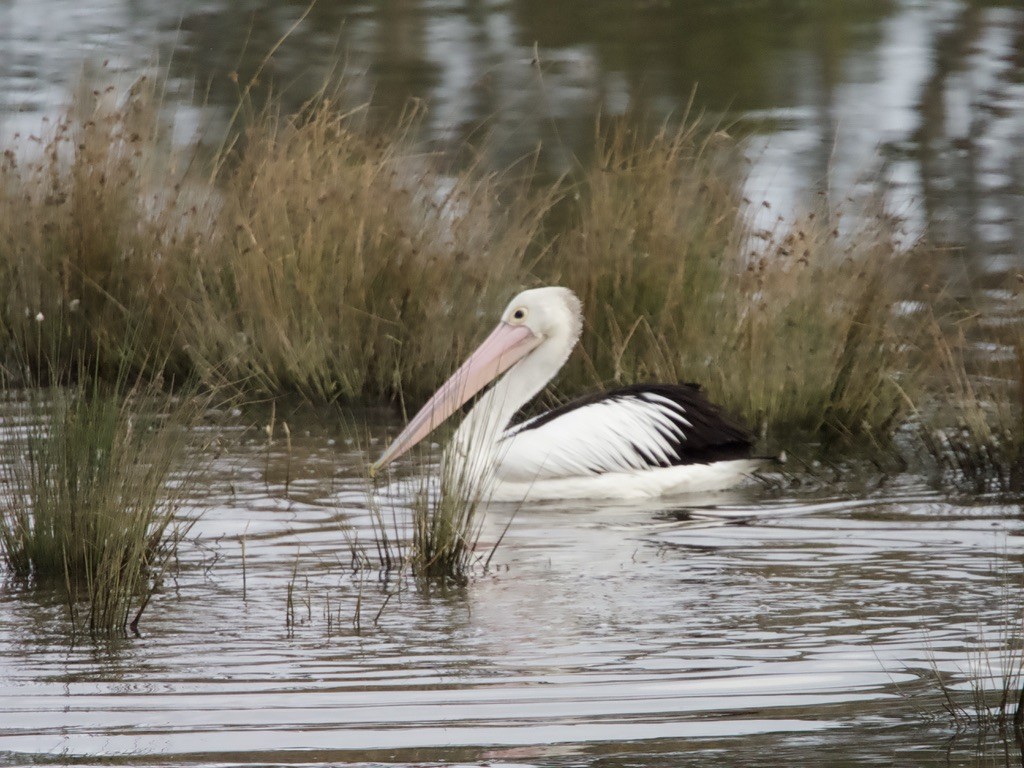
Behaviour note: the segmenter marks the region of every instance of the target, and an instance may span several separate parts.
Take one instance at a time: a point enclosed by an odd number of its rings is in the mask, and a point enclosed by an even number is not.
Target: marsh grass
[[[698,120],[684,120],[682,127],[646,138],[622,123],[601,133],[596,163],[582,175],[576,219],[537,268],[546,281],[565,283],[580,295],[587,315],[582,350],[559,381],[564,390],[574,390],[591,381],[616,384],[647,380],[696,381],[704,384],[713,398],[757,426],[761,434],[800,431],[829,435],[886,437],[907,411],[907,390],[914,388],[912,357],[922,330],[919,322],[894,310],[911,293],[910,254],[896,244],[899,222],[882,212],[857,217],[859,223],[844,228],[839,213],[813,213],[788,221],[779,217],[767,228],[755,225],[758,210],[741,197],[742,173],[739,144],[722,131],[707,130]]]
[[[702,382],[713,397],[770,435],[798,429],[827,434],[885,436],[903,416],[915,383],[908,352],[916,346],[910,321],[892,308],[908,293],[907,254],[895,244],[896,221],[880,212],[846,228],[838,214],[818,213],[761,228],[742,192],[743,166],[740,142],[698,119],[684,117],[679,128],[646,133],[621,121],[599,128],[595,160],[563,185],[538,187],[530,157],[505,174],[492,174],[473,164],[453,172],[414,144],[420,114],[413,111],[388,131],[368,132],[363,111],[343,111],[324,97],[285,117],[274,106],[254,111],[213,159],[177,157],[165,145],[156,84],[140,82],[128,95],[97,94],[57,124],[32,161],[7,153],[0,190],[0,331],[37,373],[45,368],[33,357],[41,331],[66,336],[65,348],[112,377],[125,353],[128,329],[142,329],[162,353],[133,363],[137,369],[157,358],[173,373],[196,372],[207,381],[261,394],[300,393],[312,401],[420,399],[435,387],[476,338],[480,318],[492,316],[517,290],[537,282],[566,284],[580,294],[588,317],[582,348],[559,379],[558,393],[575,394],[598,385],[657,379]],[[34,324],[38,314],[65,318],[60,328]]]
[[[419,396],[438,379],[450,356],[464,351],[476,327],[464,323],[499,302],[517,278],[549,204],[548,196],[502,195],[509,187],[475,166],[454,174],[443,173],[435,157],[417,153],[410,138],[419,116],[411,114],[390,133],[368,136],[360,130],[360,113],[340,114],[329,101],[322,101],[289,118],[268,110],[247,130],[244,151],[221,158],[218,180],[224,203],[212,221],[213,236],[199,254],[196,298],[185,313],[192,358],[204,373],[216,372],[266,391],[300,391],[315,400],[396,397],[398,392]]]
[[[465,584],[475,570],[486,571],[498,542],[488,551],[480,551],[478,547],[484,511],[484,500],[478,487],[463,483],[451,484],[439,481],[437,466],[424,457],[414,477],[397,481],[398,497],[383,498],[377,493],[368,478],[368,506],[373,534],[372,548],[353,539],[350,543],[353,564],[361,568],[376,567],[386,574],[402,575],[407,572],[420,580]]]
[[[20,136],[0,159],[0,332],[4,353],[16,359],[27,383],[43,381],[54,370],[69,371],[84,369],[113,381],[127,364],[140,371],[157,359],[166,365],[179,361],[172,345],[175,330],[170,309],[177,302],[174,260],[164,257],[175,228],[170,207],[160,202],[174,184],[157,109],[159,83],[143,78],[118,102],[113,89],[81,95],[66,115],[54,124],[45,124],[39,136]],[[150,339],[145,351],[127,342],[140,334]],[[136,361],[125,358],[133,349],[142,355]],[[62,359],[49,356],[58,349]],[[152,376],[164,371],[145,371]]]
[[[408,548],[411,537],[408,532],[408,523],[404,518],[403,513],[393,499],[383,501],[375,494],[371,480],[367,478],[368,495],[367,502],[373,536],[373,557],[363,542],[353,538],[349,542],[352,555],[353,568],[360,569],[374,566],[386,575],[402,573],[410,562]]]
[[[28,388],[19,393],[20,419],[5,432],[0,449],[0,541],[9,571],[28,582],[63,586],[74,627],[96,635],[138,630],[138,622],[160,584],[161,576],[189,522],[176,517],[181,504],[195,489],[197,463],[183,462],[188,440],[188,426],[200,408],[195,399],[170,395],[151,385],[130,385],[123,377],[114,387],[80,371],[74,385]]]
[[[453,466],[444,467],[441,472],[441,481],[434,494],[424,491],[418,493],[412,504],[413,523],[412,556],[414,573],[422,577],[447,579],[463,584],[478,565],[485,572],[501,540],[496,541],[488,552],[478,549],[487,497],[487,486],[461,462],[452,462]]]
[[[357,569],[375,568],[385,575],[401,576],[407,573],[424,583],[461,585],[467,583],[474,573],[485,573],[504,533],[489,547],[481,548],[480,539],[487,502],[488,485],[464,463],[441,460],[425,450],[413,453],[413,466],[387,470],[385,475],[366,475],[367,503],[373,537],[371,545],[349,536],[353,567]],[[447,442],[443,434],[436,439]]]
[[[991,325],[984,314],[973,312],[952,323],[933,318],[931,329],[936,381],[933,398],[920,417],[922,443],[938,469],[940,485],[973,493],[1009,493],[1017,495],[1024,491],[1024,333],[1019,316],[1008,323]]]
[[[732,336],[725,334],[726,350],[710,372],[712,385],[721,389],[723,401],[744,412],[765,431],[797,428],[827,437],[858,438],[886,441],[901,423],[921,385],[921,344],[924,337],[924,318],[906,309],[915,297],[915,258],[893,243],[898,223],[881,211],[853,225],[848,235],[839,234],[839,217],[809,216],[794,222],[780,222],[778,230],[766,239],[757,231],[750,236],[763,243],[763,250],[749,250],[747,267],[739,273],[737,289],[740,308]]]
[[[191,375],[259,397],[298,394],[311,401],[416,402],[427,396],[479,337],[480,329],[517,290],[541,283],[565,284],[580,294],[587,316],[581,346],[546,397],[557,402],[598,387],[643,381],[693,381],[773,444],[838,438],[877,446],[914,413],[930,410],[922,375],[933,346],[917,303],[926,304],[917,249],[900,245],[900,222],[880,208],[815,211],[782,219],[763,205],[743,199],[743,143],[697,117],[683,116],[678,128],[649,131],[623,120],[601,123],[594,158],[557,186],[540,185],[532,157],[497,175],[474,163],[453,169],[415,143],[421,114],[414,110],[388,130],[370,131],[364,110],[345,111],[323,96],[287,117],[274,106],[249,110],[213,157],[168,147],[158,82],[142,80],[126,93],[86,94],[62,120],[0,159],[0,355],[24,382],[41,382],[50,369],[46,350],[59,348],[65,372],[84,365],[110,382],[126,364],[141,378]],[[948,429],[936,444],[953,456],[979,455],[977,477],[1018,464],[999,424],[987,415],[990,431],[964,442]],[[994,485],[1019,485],[1021,472],[1007,469]],[[141,353],[131,334],[149,338],[152,348]]]
[[[430,387],[452,353],[463,352],[475,328],[458,325],[497,304],[522,274],[527,250],[533,247],[553,192],[525,193],[533,172],[528,168],[503,177],[474,166],[449,173],[437,157],[417,151],[412,138],[420,116],[412,112],[389,131],[368,135],[362,111],[342,112],[327,98],[312,102],[296,115],[282,116],[274,106],[254,111],[212,159],[168,147],[159,108],[159,83],[142,80],[125,95],[107,92],[84,95],[63,119],[38,136],[24,136],[0,158],[0,337],[37,381],[51,362],[36,353],[57,346],[39,333],[59,334],[64,352],[112,379],[118,374],[129,333],[142,333],[160,350],[134,365],[160,360],[166,369],[148,375],[199,373],[208,381],[262,394],[300,393],[315,402],[337,399],[389,400],[401,391],[413,396]],[[40,315],[66,321],[40,329],[33,320]]]

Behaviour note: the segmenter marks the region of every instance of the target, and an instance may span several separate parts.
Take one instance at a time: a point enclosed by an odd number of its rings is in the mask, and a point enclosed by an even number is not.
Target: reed
[[[454,484],[442,481],[436,464],[423,457],[414,478],[399,479],[388,497],[380,495],[368,478],[368,506],[373,534],[373,548],[353,538],[349,540],[353,565],[356,569],[377,568],[384,574],[400,577],[406,573],[429,582],[465,584],[477,566],[485,569],[490,553],[482,553],[477,550],[484,510],[481,488],[457,480]]]
[[[489,490],[484,464],[454,460],[450,447],[439,462],[435,451],[414,451],[411,468],[404,468],[405,461],[388,469],[386,485],[381,484],[382,475],[366,474],[367,502],[373,539],[372,547],[348,533],[354,570],[375,569],[387,576],[409,574],[425,583],[465,585],[474,573],[485,572],[502,537],[487,549],[481,549],[479,544]],[[450,428],[441,426],[437,440],[446,443]],[[368,439],[361,435],[356,441],[367,445]],[[470,439],[471,446],[477,442],[475,436]],[[479,455],[470,448],[468,455]]]
[[[1006,322],[973,310],[954,322],[934,319],[931,327],[934,364],[932,398],[922,410],[919,424],[922,444],[937,469],[939,485],[953,490],[974,493],[1007,493],[1018,495],[1024,490],[1024,332],[1017,317]]]
[[[529,159],[505,174],[488,174],[475,165],[450,172],[414,144],[418,114],[371,136],[361,111],[343,112],[325,97],[288,117],[271,107],[257,113],[213,159],[178,157],[165,147],[155,86],[142,83],[124,98],[98,93],[91,108],[76,107],[28,163],[11,151],[0,166],[0,334],[37,375],[46,368],[37,351],[54,345],[41,334],[59,335],[67,352],[111,379],[132,347],[125,337],[133,329],[153,340],[160,354],[130,361],[136,371],[158,359],[174,375],[197,373],[208,383],[228,383],[250,394],[301,393],[310,400],[389,401],[423,397],[476,340],[477,318],[491,315],[518,289],[537,282],[567,284],[582,297],[588,318],[582,346],[560,378],[556,397],[607,384],[656,379],[701,381],[713,397],[772,437],[798,429],[815,435],[884,438],[905,418],[918,384],[913,354],[919,345],[916,319],[896,309],[912,292],[911,255],[895,243],[898,223],[882,212],[845,227],[839,213],[824,211],[762,226],[743,197],[741,145],[725,133],[691,118],[650,135],[619,122],[600,131],[595,161],[562,186],[539,188]],[[36,324],[37,316],[65,318],[61,327]]]
[[[911,254],[896,245],[898,222],[883,213],[863,218],[843,235],[839,214],[813,213],[788,221],[778,217],[769,228],[756,226],[756,213],[742,197],[739,145],[724,133],[705,130],[692,119],[673,132],[664,128],[648,140],[620,123],[602,135],[596,163],[584,173],[579,192],[582,201],[573,224],[538,267],[545,280],[569,285],[582,297],[586,314],[583,350],[562,375],[560,387],[572,391],[595,381],[615,384],[657,379],[702,382],[712,397],[769,435],[798,431],[829,435],[886,437],[908,411],[907,390],[915,387],[913,356],[921,330],[920,320],[896,312],[897,302],[909,296]]]
[[[188,438],[187,424],[198,411],[195,400],[170,395],[150,385],[130,385],[124,377],[111,386],[82,370],[73,385],[22,389],[16,402],[19,414],[17,426],[5,430],[0,448],[0,540],[7,568],[16,576],[34,583],[51,583],[64,588],[74,628],[98,635],[137,630],[140,618],[158,588],[162,572],[189,523],[176,515],[184,499],[195,490],[195,465],[181,463]]]
[[[1024,605],[1021,600],[1021,577],[1012,578],[1007,569],[1003,574],[1001,601],[1003,608],[1002,615],[986,621],[979,620],[974,648],[968,652],[966,668],[960,668],[954,674],[939,671],[937,662],[933,662],[934,681],[941,694],[943,707],[952,724],[960,731],[973,730],[979,733],[994,730],[1005,733],[1011,731],[1020,739],[1024,738],[1024,618]]]
[[[298,391],[315,400],[346,398],[392,399],[401,391],[416,397],[436,383],[451,357],[466,351],[474,329],[461,322],[493,306],[522,272],[525,253],[535,239],[548,198],[518,194],[503,203],[499,179],[473,168],[451,175],[442,172],[435,158],[416,153],[410,137],[417,116],[410,116],[389,134],[369,136],[359,130],[359,114],[340,114],[328,100],[288,118],[267,110],[246,132],[243,151],[230,151],[220,159],[219,188],[224,202],[211,223],[212,233],[198,257],[195,299],[184,313],[191,357],[202,372],[245,382],[248,388],[273,392]]]
[[[138,370],[158,359],[167,365],[180,357],[172,347],[175,331],[171,307],[180,300],[174,260],[166,257],[176,228],[172,209],[163,202],[174,184],[158,115],[158,84],[142,78],[118,104],[116,94],[109,90],[81,95],[65,117],[44,127],[39,136],[22,136],[0,156],[0,340],[6,355],[11,350],[26,383],[43,381],[54,369],[66,372],[83,368],[112,381],[126,364]],[[150,340],[144,351],[129,342],[137,334]],[[50,356],[55,349],[64,357],[58,361]],[[140,359],[126,359],[132,352],[140,352]]]
[[[412,503],[413,532],[411,554],[413,573],[420,577],[465,583],[476,565],[481,564],[485,569],[490,557],[477,550],[480,536],[487,490],[486,486],[460,463],[442,468],[440,476],[441,481],[433,492],[426,488],[416,495]]]
[[[409,536],[407,518],[394,499],[383,500],[376,492],[371,479],[367,476],[367,504],[373,536],[373,555],[364,542],[353,536],[349,537],[349,544],[353,569],[358,570],[375,567],[385,575],[402,574],[410,561],[408,554]]]

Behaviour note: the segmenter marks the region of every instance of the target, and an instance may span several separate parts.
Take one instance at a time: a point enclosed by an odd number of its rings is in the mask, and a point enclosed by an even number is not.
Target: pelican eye
[[[527,315],[527,311],[525,307],[520,307],[513,311],[511,318],[515,321],[521,322],[525,319]]]

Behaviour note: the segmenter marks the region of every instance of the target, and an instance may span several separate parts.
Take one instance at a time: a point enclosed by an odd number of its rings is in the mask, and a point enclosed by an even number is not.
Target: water
[[[180,563],[142,621],[143,637],[106,646],[71,641],[60,601],[9,582],[0,587],[0,764],[290,764],[685,765],[863,764],[970,765],[1018,763],[1020,747],[995,732],[957,731],[944,711],[937,675],[947,680],[957,701],[971,707],[971,680],[1000,675],[1004,634],[1021,633],[1020,586],[1024,531],[1020,508],[981,499],[950,501],[910,476],[879,485],[872,473],[830,475],[802,488],[761,488],[672,507],[535,504],[518,510],[488,570],[463,587],[434,588],[351,568],[352,552],[373,540],[362,477],[366,459],[328,419],[296,420],[291,454],[240,418],[224,426],[227,450],[213,462],[209,489],[185,511],[202,516],[181,548]],[[993,289],[1020,266],[1024,237],[1024,13],[1017,2],[597,1],[588,5],[545,2],[320,2],[309,10],[302,2],[0,0],[0,140],[35,134],[68,103],[80,82],[120,87],[167,66],[166,110],[179,145],[222,131],[250,77],[277,83],[286,105],[299,105],[333,72],[345,71],[352,104],[369,102],[371,119],[387,123],[414,97],[429,104],[422,141],[456,157],[467,138],[480,139],[483,162],[500,169],[541,145],[540,168],[552,178],[588,155],[596,113],[680,116],[688,102],[750,134],[748,195],[769,218],[827,198],[836,205],[882,186],[910,232],[954,248],[939,270],[963,288]],[[487,511],[484,543],[496,542],[513,510],[498,506]]]
[[[0,764],[68,764],[110,759],[123,764],[272,764],[706,765],[709,761],[756,765],[780,759],[870,764],[882,759],[913,764],[979,763],[1017,748],[992,734],[979,742],[973,732],[959,738],[944,710],[935,670],[947,675],[959,702],[971,705],[970,682],[1000,660],[1001,631],[1020,633],[1020,584],[1024,529],[1018,507],[951,504],[909,478],[870,491],[853,475],[794,490],[761,486],[670,505],[494,505],[487,512],[481,550],[496,542],[511,515],[515,516],[488,570],[464,586],[432,587],[351,567],[353,546],[373,553],[361,452],[346,443],[339,429],[293,416],[293,449],[278,442],[268,449],[259,425],[237,419],[224,426],[224,453],[213,462],[205,493],[188,511],[202,515],[180,552],[180,563],[142,620],[143,637],[109,645],[70,641],[62,605],[8,583],[0,596]]]

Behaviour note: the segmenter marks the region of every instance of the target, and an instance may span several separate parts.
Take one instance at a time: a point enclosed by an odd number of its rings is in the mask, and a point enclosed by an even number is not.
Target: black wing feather
[[[655,456],[634,443],[633,448],[649,467],[677,466],[747,458],[751,456],[754,443],[754,435],[737,421],[723,414],[721,408],[708,400],[696,384],[636,384],[607,391],[596,392],[579,398],[555,409],[512,426],[509,431],[510,435],[538,428],[578,408],[606,401],[623,400],[632,398],[663,405],[667,402],[673,404],[668,411],[676,429],[659,430],[670,447],[666,460]]]

